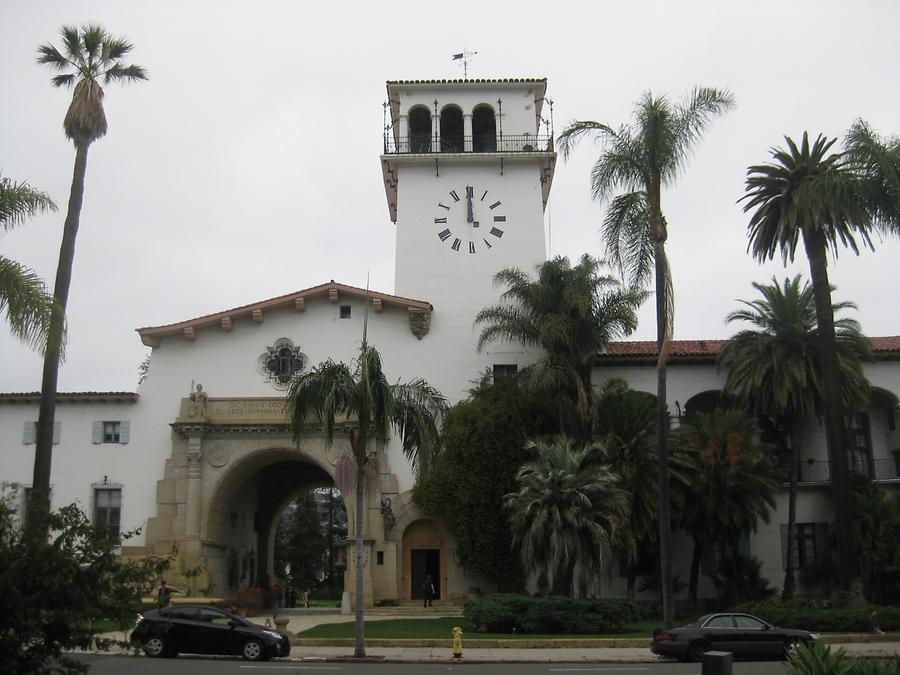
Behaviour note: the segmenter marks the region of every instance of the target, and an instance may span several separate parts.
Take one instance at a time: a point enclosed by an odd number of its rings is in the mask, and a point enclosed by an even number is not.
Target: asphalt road
[[[497,675],[513,673],[531,675],[575,675],[596,673],[606,675],[701,675],[701,665],[697,663],[680,663],[674,662],[627,664],[544,663],[540,664],[514,663],[468,664],[295,662],[275,660],[259,664],[246,662],[239,659],[193,657],[179,657],[175,659],[156,659],[119,655],[84,655],[77,658],[90,665],[89,675],[221,675],[329,675],[388,675],[394,673],[412,675],[416,673],[459,673],[463,675]],[[784,675],[787,671],[781,662],[752,661],[735,663],[732,671],[734,675]]]

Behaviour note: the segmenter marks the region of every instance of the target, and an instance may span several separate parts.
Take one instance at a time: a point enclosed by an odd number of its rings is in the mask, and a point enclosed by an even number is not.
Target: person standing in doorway
[[[423,586],[424,607],[428,607],[433,606],[433,599],[435,595],[435,590],[432,578],[430,574],[427,574]]]

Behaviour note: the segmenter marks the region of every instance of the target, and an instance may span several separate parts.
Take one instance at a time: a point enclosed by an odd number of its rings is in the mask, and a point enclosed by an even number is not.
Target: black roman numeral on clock
[[[498,200],[492,204],[491,204],[489,208],[493,210],[495,208],[501,205],[501,201]]]
[[[442,208],[448,211],[450,210],[450,207],[439,202],[438,205],[438,207]]]
[[[474,188],[473,186],[466,186],[466,196],[469,198],[473,198]]]
[[[490,231],[490,234],[498,238],[502,237],[503,235],[503,231],[496,227],[492,227]]]
[[[502,215],[495,215],[497,216],[493,216],[493,221],[496,222],[506,222],[506,216]]]
[[[451,232],[450,229],[444,229],[444,230],[438,233],[438,235],[441,240],[441,241],[445,241],[451,236]]]
[[[452,242],[451,248],[455,251],[459,251],[460,249],[461,241],[459,238],[455,238],[453,244]]]
[[[492,248],[492,246],[490,242],[485,238],[482,240],[488,249]]]
[[[476,251],[474,242],[470,241],[469,244],[469,252],[470,254],[474,254]]]
[[[434,223],[437,224],[446,224],[447,222],[447,217],[439,217],[434,219]]]
[[[458,195],[456,191],[450,191],[450,196],[454,199],[455,203],[460,201],[460,197]]]

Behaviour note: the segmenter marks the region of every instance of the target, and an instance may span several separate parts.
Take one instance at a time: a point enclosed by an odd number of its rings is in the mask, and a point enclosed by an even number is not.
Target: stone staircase
[[[386,617],[407,618],[411,617],[420,618],[459,617],[463,616],[463,606],[449,601],[435,600],[432,607],[423,607],[422,601],[404,602],[394,605],[366,608],[365,613],[367,617]]]

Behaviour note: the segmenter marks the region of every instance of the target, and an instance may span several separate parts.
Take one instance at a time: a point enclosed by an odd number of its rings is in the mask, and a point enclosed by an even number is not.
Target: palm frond
[[[146,71],[143,67],[136,65],[123,66],[122,64],[116,63],[104,72],[104,81],[107,83],[115,81],[124,81],[128,82],[140,80],[147,80],[148,78]]]
[[[49,294],[43,281],[30,269],[0,255],[0,312],[5,312],[8,325],[13,335],[32,348],[43,352],[50,327],[54,302],[53,297]]]
[[[7,231],[23,223],[26,219],[50,210],[56,210],[57,206],[50,196],[46,193],[35,189],[26,182],[16,182],[0,175],[0,230]]]
[[[574,121],[565,127],[557,138],[557,146],[561,153],[564,159],[568,159],[571,153],[580,140],[586,135],[593,133],[601,140],[606,139],[615,139],[618,133],[604,123],[593,121]]]
[[[123,38],[112,38],[108,35],[103,45],[102,56],[103,62],[117,61],[122,58],[133,49],[133,44]]]
[[[616,196],[610,203],[601,231],[605,244],[605,251],[615,269],[626,283],[633,288],[644,288],[650,283],[654,269],[653,263],[655,258],[654,243],[650,235],[649,214],[646,192],[640,191],[626,193]]]
[[[690,158],[694,147],[712,123],[735,107],[734,97],[729,90],[706,87],[695,87],[682,103],[675,107],[675,130],[673,134],[673,154],[674,162],[680,171],[685,161]]]
[[[64,70],[74,65],[52,45],[48,43],[38,46],[38,55],[37,63],[59,70]]]

